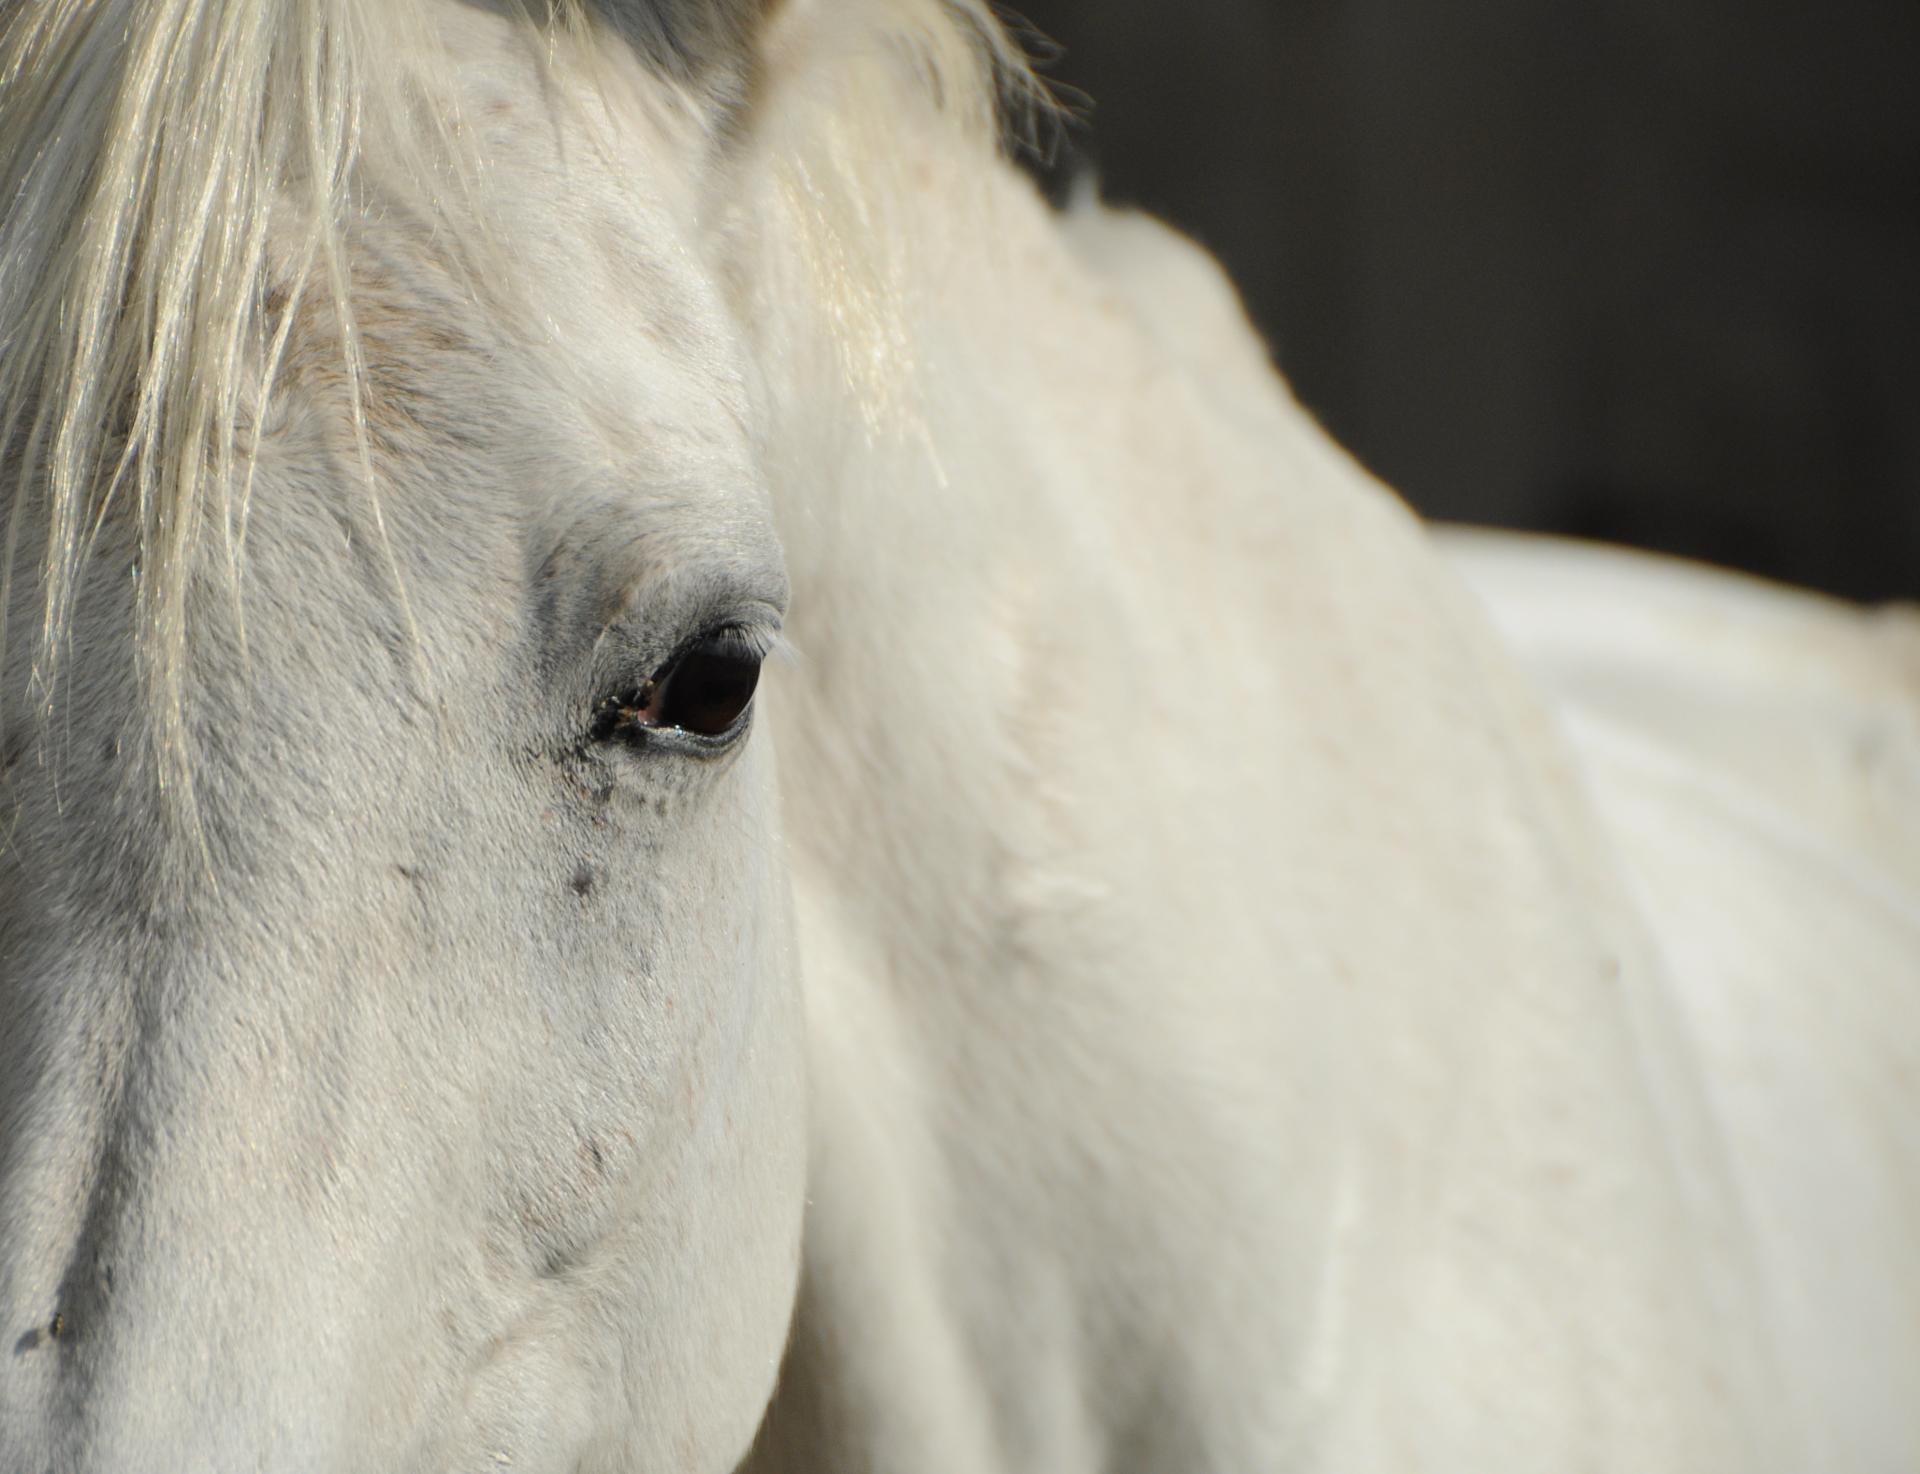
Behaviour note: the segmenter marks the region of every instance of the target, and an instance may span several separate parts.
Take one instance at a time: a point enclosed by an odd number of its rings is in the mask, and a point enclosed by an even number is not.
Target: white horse
[[[601,0],[551,16],[455,0],[14,0],[0,35],[0,390],[8,583],[0,763],[0,1471],[835,1471],[1900,1470],[1920,1462],[1920,666],[1914,625],[1613,555],[1460,545],[1487,611],[1404,508],[1339,453],[1286,395],[1213,264],[1160,227],[1087,204],[1053,215],[993,148],[993,94],[1019,74],[977,0]]]

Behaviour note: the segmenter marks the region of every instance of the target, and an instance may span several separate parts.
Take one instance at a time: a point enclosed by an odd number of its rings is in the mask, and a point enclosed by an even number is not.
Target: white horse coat
[[[177,867],[156,895],[117,880],[195,853],[143,805],[166,750],[129,739],[131,778],[91,741],[8,747],[13,847],[0,862],[0,1062],[0,1468],[392,1469],[1034,1471],[1905,1469],[1920,1447],[1920,1053],[1917,671],[1910,627],[1642,563],[1432,538],[1292,402],[1212,262],[1159,226],[1086,203],[1058,216],[958,118],[978,83],[962,12],[908,0],[794,0],[765,19],[740,6],[620,4],[593,60],[484,10],[433,0],[419,68],[483,167],[444,202],[416,203],[371,134],[347,203],[345,297],[360,308],[372,467],[396,580],[374,558],[334,340],[296,325],[260,427],[243,584],[247,659],[217,597],[189,604],[187,745],[203,830],[262,870]],[[698,763],[663,738],[607,753],[582,720],[700,628],[774,620],[793,653],[769,669],[758,728]],[[70,666],[82,731],[142,688],[122,668],[133,622],[121,584],[95,580],[75,603]],[[32,620],[13,619],[7,734],[28,726]]]

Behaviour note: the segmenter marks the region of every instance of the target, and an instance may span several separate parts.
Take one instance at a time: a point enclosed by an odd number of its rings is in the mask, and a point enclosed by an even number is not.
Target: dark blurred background
[[[1303,400],[1375,470],[1430,516],[1566,531],[1663,548],[1869,599],[1920,592],[1920,0],[1453,0],[1014,0],[1022,13],[1063,48],[1046,73],[1088,99],[1072,143],[1094,161],[1109,196],[1165,214],[1223,257]]]

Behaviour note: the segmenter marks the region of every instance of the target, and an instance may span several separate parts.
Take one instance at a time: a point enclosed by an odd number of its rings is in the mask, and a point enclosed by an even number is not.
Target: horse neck
[[[1216,1249],[1247,1258],[1278,1300],[1308,1306],[1271,1363],[1303,1367],[1300,1384],[1262,1390],[1275,1406],[1312,1404],[1311,1347],[1448,1343],[1424,1286],[1471,1273],[1472,1245],[1433,1237],[1441,1200],[1547,1251],[1517,1271],[1565,1308],[1568,1344],[1710,1366],[1728,1282],[1702,1246],[1727,1226],[1725,1187],[1707,1166],[1682,1183],[1666,1164],[1719,1161],[1649,948],[1545,714],[1403,507],[1334,448],[1279,385],[1217,272],[1196,250],[1096,211],[1061,221],[1006,169],[930,129],[863,156],[842,151],[763,197],[761,293],[750,312],[766,341],[775,494],[794,577],[796,665],[775,694],[815,1057],[818,1177],[809,1261],[859,1263],[861,1284],[968,1286],[951,1334],[991,1338],[1047,1286],[993,1278],[1006,1233],[1093,1297],[1126,1236],[1049,1239],[1048,1175],[1095,1161],[1107,1185],[1155,1168],[1234,1227]],[[1536,1165],[1448,1122],[1552,1119],[1556,1146],[1583,1165],[1544,1188]],[[1171,1330],[1199,1311],[1176,1263],[1105,1291]],[[1460,1373],[1495,1385],[1529,1336],[1523,1318],[1488,1329],[1488,1357]],[[1250,1131],[1271,1174],[1257,1182],[1207,1152]],[[1611,1182],[1633,1203],[1631,1242],[1590,1241],[1619,1209],[1592,1196]],[[843,1303],[821,1311],[875,1331],[883,1311]],[[922,1383],[952,1382],[935,1339]],[[1105,1187],[1078,1206],[1098,1222]]]

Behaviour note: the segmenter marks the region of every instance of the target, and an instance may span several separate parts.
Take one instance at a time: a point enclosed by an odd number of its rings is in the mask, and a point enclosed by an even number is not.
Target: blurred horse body
[[[505,5],[162,1],[17,9],[5,21],[2,413],[11,587],[0,703],[0,1467],[33,1468],[1038,1471],[1899,1468],[1920,1448],[1920,1016],[1912,625],[1567,550],[1431,540],[1286,394],[1213,263],[1158,225],[1086,202],[1054,214],[994,149],[996,70],[1012,63],[984,6],[917,0],[615,0],[534,22]],[[784,644],[753,716],[759,655]]]

